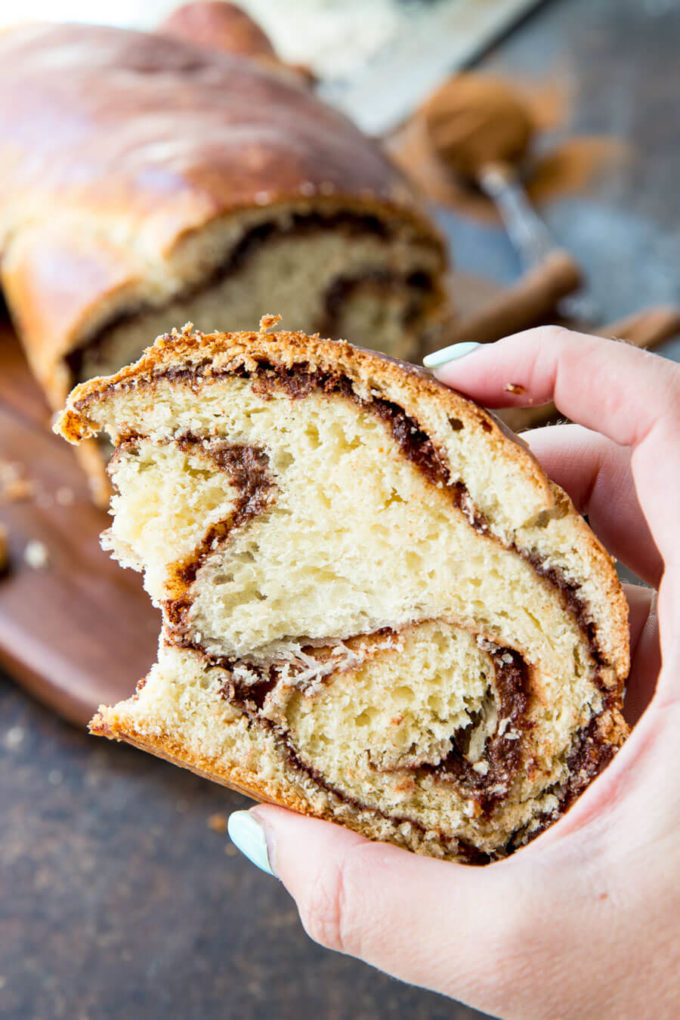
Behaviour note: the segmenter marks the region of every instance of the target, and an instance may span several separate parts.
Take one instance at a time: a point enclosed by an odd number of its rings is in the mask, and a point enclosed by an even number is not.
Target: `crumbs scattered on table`
[[[215,813],[210,815],[207,821],[208,827],[213,831],[219,833],[225,833],[227,830],[227,816],[221,813]]]
[[[26,476],[24,466],[14,461],[0,460],[0,503],[12,503],[22,501],[32,500],[39,508],[48,509],[56,505],[63,507],[68,507],[74,505],[76,498],[76,492],[69,486],[59,486],[55,491],[51,491],[32,479]]]
[[[75,500],[75,494],[72,488],[65,486],[61,486],[56,490],[55,499],[58,505],[63,506],[71,506]]]
[[[75,494],[74,490],[67,486],[62,486],[53,491],[45,489],[39,490],[36,495],[35,502],[38,507],[42,509],[52,509],[54,506],[67,507],[72,506],[75,501]]]
[[[9,728],[4,735],[2,742],[4,747],[11,751],[17,750],[24,740],[25,730],[20,726],[16,725]]]
[[[19,464],[8,461],[0,461],[0,501],[8,503],[31,499],[34,494],[34,486],[32,481],[24,476]]]
[[[43,542],[36,540],[30,540],[27,544],[24,550],[24,560],[29,567],[36,570],[44,569],[49,564],[49,554],[47,546]]]

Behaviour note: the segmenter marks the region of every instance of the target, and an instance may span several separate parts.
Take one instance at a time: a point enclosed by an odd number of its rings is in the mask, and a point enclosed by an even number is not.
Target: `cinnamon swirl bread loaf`
[[[73,383],[119,368],[140,355],[150,337],[190,318],[206,330],[225,320],[240,328],[252,328],[271,305],[282,309],[290,326],[338,336],[348,335],[397,356],[413,356],[424,336],[446,314],[442,283],[445,259],[441,240],[400,175],[375,143],[296,82],[294,75],[258,61],[219,52],[166,35],[82,25],[28,25],[0,34],[0,282],[33,368],[55,408],[61,407]]]
[[[615,754],[627,732],[619,710],[628,663],[626,605],[610,559],[563,492],[547,479],[532,456],[487,412],[415,369],[346,344],[293,333],[202,334],[188,329],[160,337],[135,365],[76,388],[57,427],[71,443],[105,432],[112,440],[113,524],[103,541],[123,565],[143,571],[146,589],[164,614],[158,661],[130,700],[101,710],[91,723],[92,732],[129,741],[232,787],[424,853],[468,861],[487,861],[507,854],[555,820]]]

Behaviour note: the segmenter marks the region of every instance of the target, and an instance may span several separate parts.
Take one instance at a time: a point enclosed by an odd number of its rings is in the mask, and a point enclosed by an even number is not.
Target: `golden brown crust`
[[[93,735],[128,743],[144,751],[262,803],[268,803],[333,822],[339,821],[333,809],[333,798],[310,801],[297,790],[294,782],[279,783],[221,758],[197,754],[181,737],[165,731],[141,733],[127,715],[119,716],[118,707],[109,708],[102,706],[88,726]],[[563,814],[611,760],[626,740],[630,731],[618,707],[606,707],[580,736],[576,734],[570,757],[570,774],[559,798],[559,807],[538,818],[526,832],[518,834],[517,841],[495,854],[481,854],[463,841],[449,838],[440,842],[439,853],[449,859],[478,864],[502,857],[539,835]],[[411,850],[424,849],[417,833],[418,824],[411,819],[408,833],[401,832],[401,825],[392,824],[387,836],[384,823],[390,819],[372,807],[356,803],[342,813],[342,823],[369,839],[388,839]],[[432,843],[425,852],[433,853]]]
[[[223,760],[193,754],[189,749],[167,733],[155,736],[139,733],[128,721],[122,722],[116,718],[114,710],[101,707],[89,724],[89,730],[94,735],[125,742],[203,777],[261,802],[266,802],[298,811],[309,810],[304,798],[284,795],[277,785],[268,782],[261,777],[255,778],[252,772],[240,769],[236,766],[226,766]]]
[[[127,719],[119,720],[115,710],[102,707],[89,724],[89,730],[93,735],[124,742],[173,764],[261,803],[267,803],[336,823],[338,819],[328,801],[312,804],[309,800],[297,793],[293,785],[268,780],[236,765],[228,765],[221,759],[195,754],[187,745],[168,733],[153,735],[140,733]],[[359,811],[344,811],[342,819],[343,824],[370,839],[384,838],[384,827],[372,809],[366,808]],[[390,834],[392,841],[412,849],[416,848],[394,827]],[[449,855],[454,859],[458,856],[455,851]]]
[[[363,136],[346,118],[320,103],[309,92],[245,59],[217,53],[168,36],[81,25],[31,25],[0,34],[0,245],[3,289],[33,366],[54,407],[61,406],[72,383],[65,359],[71,350],[122,310],[134,309],[142,284],[170,288],[177,277],[201,275],[202,268],[187,261],[185,249],[200,232],[233,215],[267,206],[331,212],[346,209],[410,223],[415,231],[443,253],[441,242],[404,180],[375,143]]]
[[[369,393],[377,387],[386,394],[392,387],[401,396],[404,409],[418,419],[417,408],[420,401],[434,400],[444,405],[447,415],[460,418],[473,428],[484,428],[492,445],[502,445],[508,456],[521,463],[524,473],[552,500],[550,483],[527,445],[493,414],[440,382],[424,369],[379,353],[359,348],[345,341],[334,341],[298,332],[267,332],[269,316],[263,316],[263,330],[207,334],[193,330],[190,325],[159,337],[137,362],[104,379],[96,378],[81,384],[73,390],[55,427],[69,442],[77,443],[98,433],[100,429],[96,416],[90,421],[87,410],[113,388],[144,380],[151,384],[169,371],[188,371],[208,361],[210,366],[206,377],[243,366],[247,370],[254,370],[259,360],[268,359],[289,370],[303,365],[309,371],[340,372],[355,383],[363,392]]]
[[[219,52],[246,57],[260,62],[271,71],[305,86],[312,86],[317,78],[308,66],[286,63],[279,58],[269,38],[259,25],[241,8],[224,0],[195,0],[175,9],[159,26],[157,31]]]
[[[399,389],[410,404],[432,399],[444,404],[448,414],[461,414],[465,421],[476,428],[484,421],[495,441],[508,442],[508,452],[521,460],[535,482],[548,489],[548,481],[527,445],[490,412],[438,381],[425,369],[348,343],[290,331],[267,332],[271,324],[279,317],[266,315],[262,320],[263,327],[259,332],[249,331],[204,333],[193,329],[191,324],[158,337],[137,362],[108,377],[91,379],[75,387],[69,396],[64,413],[58,419],[57,430],[71,443],[97,434],[100,429],[96,416],[90,421],[87,411],[113,389],[131,384],[138,385],[145,381],[152,384],[172,371],[176,378],[197,368],[206,369],[201,378],[233,371],[242,366],[247,370],[254,370],[260,360],[268,359],[288,370],[303,366],[310,371],[340,372],[367,391],[377,386],[386,391],[391,384]]]
[[[241,8],[224,0],[196,0],[176,8],[161,24],[158,29],[160,33],[173,36],[221,52],[278,62],[276,53],[268,37],[256,22]]]
[[[124,367],[111,377],[90,379],[76,387],[69,396],[64,412],[57,419],[55,429],[73,444],[94,436],[101,430],[96,418],[89,420],[88,410],[112,388],[145,382],[152,385],[169,371],[189,373],[198,366],[209,362],[208,375],[234,370],[240,366],[252,371],[260,359],[269,359],[287,369],[303,366],[310,371],[340,372],[359,386],[363,392],[369,393],[377,386],[386,393],[392,385],[402,398],[404,410],[416,412],[419,401],[436,400],[444,405],[447,415],[460,418],[475,429],[484,423],[490,442],[503,445],[508,455],[521,463],[524,471],[551,499],[550,483],[527,445],[490,412],[442,384],[424,369],[341,341],[334,341],[298,332],[267,332],[270,316],[263,316],[263,330],[204,334],[189,325],[159,337],[134,365]]]

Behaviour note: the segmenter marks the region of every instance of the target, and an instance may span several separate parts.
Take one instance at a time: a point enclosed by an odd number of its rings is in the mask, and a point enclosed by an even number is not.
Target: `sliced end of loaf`
[[[72,442],[106,431],[113,441],[114,521],[105,541],[122,563],[144,571],[146,587],[165,617],[158,662],[132,700],[99,712],[92,731],[128,740],[251,794],[347,824],[374,838],[388,839],[425,853],[467,860],[493,859],[510,851],[555,819],[613,755],[627,733],[619,709],[628,666],[626,605],[610,559],[562,491],[548,481],[531,454],[482,409],[415,369],[344,344],[293,333],[201,334],[188,329],[161,337],[134,366],[76,388],[57,427]]]

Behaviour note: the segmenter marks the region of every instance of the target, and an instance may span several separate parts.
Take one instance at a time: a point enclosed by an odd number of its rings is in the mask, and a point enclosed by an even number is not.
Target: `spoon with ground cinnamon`
[[[520,182],[519,168],[528,154],[535,132],[535,126],[530,113],[520,96],[507,83],[473,74],[462,74],[449,79],[427,101],[422,109],[423,120],[433,148],[439,159],[452,173],[476,185],[496,204],[510,238],[518,249],[527,270],[544,263],[558,248],[544,223],[531,204]],[[560,310],[571,317],[592,320],[597,318],[597,310],[589,296],[581,295],[563,299]]]

